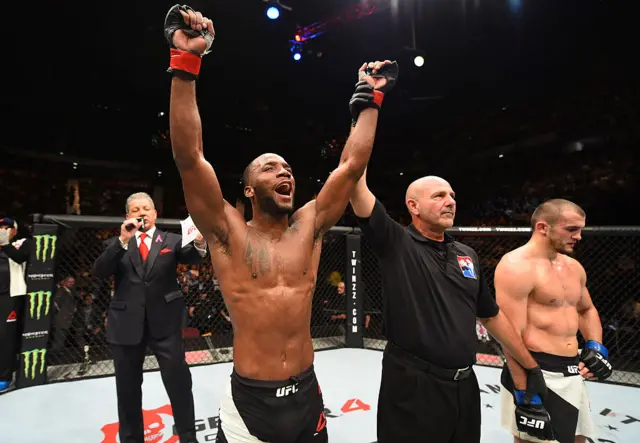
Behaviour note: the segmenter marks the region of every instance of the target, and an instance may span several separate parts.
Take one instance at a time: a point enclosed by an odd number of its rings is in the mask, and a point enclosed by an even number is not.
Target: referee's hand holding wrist
[[[548,394],[548,389],[541,368],[538,366],[534,366],[536,367],[526,370],[527,374],[526,393],[524,398],[525,403],[530,403],[534,397],[534,396],[538,395],[543,402],[544,402]]]

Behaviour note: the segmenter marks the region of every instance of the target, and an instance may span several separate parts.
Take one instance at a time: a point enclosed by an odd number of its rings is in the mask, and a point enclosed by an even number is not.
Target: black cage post
[[[348,234],[346,238],[346,244],[345,285],[347,321],[346,336],[346,345],[350,348],[363,348],[363,333],[364,325],[362,308],[363,292],[363,285],[361,279],[361,235]]]

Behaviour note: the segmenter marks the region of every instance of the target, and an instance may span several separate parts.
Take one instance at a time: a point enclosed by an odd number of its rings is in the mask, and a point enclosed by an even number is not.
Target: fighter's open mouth
[[[286,196],[290,196],[292,189],[291,183],[285,182],[279,185],[275,188],[275,192],[279,194],[280,195]]]

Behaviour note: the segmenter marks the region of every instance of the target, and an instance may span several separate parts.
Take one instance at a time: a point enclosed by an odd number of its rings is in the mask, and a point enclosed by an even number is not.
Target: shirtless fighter
[[[332,172],[316,199],[304,205],[292,215],[295,183],[291,167],[277,154],[263,154],[251,162],[244,172],[244,195],[252,201],[253,219],[247,223],[242,215],[224,199],[213,168],[203,157],[202,130],[195,95],[195,80],[199,72],[201,57],[208,52],[214,33],[211,21],[189,7],[176,5],[168,12],[164,32],[171,47],[171,74],[170,132],[174,159],[181,175],[187,207],[196,225],[210,246],[212,260],[234,328],[234,367],[227,392],[221,404],[217,442],[244,442],[299,443],[328,441],[323,400],[313,367],[314,353],[310,330],[310,317],[323,236],[341,217],[371,155],[379,111],[384,95],[391,89],[397,76],[397,66],[388,61],[364,64],[359,71],[360,80],[350,104],[352,116],[357,122],[342,153],[338,167]]]
[[[555,199],[541,204],[533,213],[531,222],[533,233],[531,238],[525,245],[506,254],[496,268],[494,283],[497,301],[521,333],[525,344],[542,369],[549,391],[544,405],[550,416],[554,436],[546,439],[563,443],[584,443],[586,438],[595,439],[595,427],[591,417],[587,388],[584,379],[607,379],[613,372],[608,360],[608,351],[602,344],[602,326],[586,285],[586,272],[578,261],[570,257],[585,225],[585,212],[577,205],[567,200]],[[514,435],[516,443],[546,441],[536,437],[534,406],[522,406],[522,393],[526,385],[526,375],[505,350],[509,371],[505,366],[501,379],[502,425]],[[586,342],[579,356],[577,335],[579,329]]]

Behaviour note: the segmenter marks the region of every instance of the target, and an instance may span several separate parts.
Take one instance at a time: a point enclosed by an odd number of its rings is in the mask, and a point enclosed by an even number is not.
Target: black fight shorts
[[[328,441],[327,425],[322,394],[312,365],[311,367],[299,375],[283,381],[261,381],[248,379],[240,376],[234,370],[220,406],[217,443],[250,443],[255,442],[284,443],[322,443]]]
[[[420,360],[413,356],[404,355],[392,346],[388,345],[383,355],[381,383],[378,404],[377,429],[378,443],[479,443],[481,431],[481,414],[480,393],[477,378],[471,369],[466,378],[458,380],[444,378],[425,371]]]

